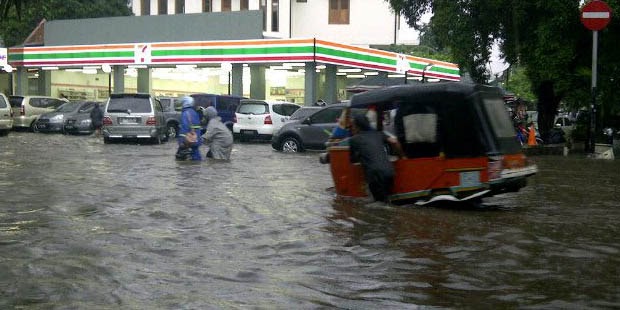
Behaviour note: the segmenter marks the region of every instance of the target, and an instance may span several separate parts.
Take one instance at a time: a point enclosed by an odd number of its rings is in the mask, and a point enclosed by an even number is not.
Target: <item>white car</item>
[[[250,99],[245,99],[240,101],[235,114],[235,118],[233,126],[233,135],[243,141],[253,139],[262,139],[271,140],[272,135],[281,127],[300,106],[296,104],[288,102]]]
[[[13,126],[13,114],[11,106],[10,106],[8,98],[2,93],[0,93],[0,136],[4,136],[8,134],[11,130]]]

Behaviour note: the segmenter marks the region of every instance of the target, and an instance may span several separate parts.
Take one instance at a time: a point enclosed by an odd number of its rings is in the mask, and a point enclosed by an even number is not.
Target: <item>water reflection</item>
[[[535,158],[541,171],[522,192],[485,199],[483,206],[460,208],[452,206],[394,206],[335,198],[327,167],[319,163],[316,153],[290,155],[273,152],[267,144],[236,144],[231,163],[180,163],[174,161],[175,144],[151,145],[120,144],[106,145],[89,137],[12,133],[0,142],[0,309],[38,309],[158,309],[283,308],[412,309],[418,306],[446,308],[620,308],[618,297],[620,258],[618,192],[620,162],[594,161],[575,156]]]

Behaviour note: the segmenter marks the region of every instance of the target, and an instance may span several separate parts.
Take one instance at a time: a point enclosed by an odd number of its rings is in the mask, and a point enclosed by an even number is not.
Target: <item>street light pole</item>
[[[422,81],[420,82],[425,83],[425,75],[426,71],[432,68],[433,66],[434,65],[430,63],[428,64],[423,68],[422,75]]]

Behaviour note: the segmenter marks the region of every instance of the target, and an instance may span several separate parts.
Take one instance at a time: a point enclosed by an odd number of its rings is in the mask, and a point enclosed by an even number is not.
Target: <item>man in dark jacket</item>
[[[388,197],[392,189],[394,174],[394,169],[393,165],[389,159],[385,146],[386,143],[393,145],[399,156],[402,157],[402,152],[399,144],[395,137],[389,136],[382,132],[377,131],[372,128],[369,121],[365,115],[357,115],[353,118],[352,127],[353,136],[349,139],[350,151],[350,158],[351,162],[360,162],[364,172],[366,182],[375,201],[381,201],[388,202]]]
[[[98,137],[97,138],[101,136],[101,132],[103,117],[103,112],[100,107],[99,103],[95,103],[95,105],[93,109],[92,109],[90,113],[91,125],[94,128],[95,132],[95,137]]]

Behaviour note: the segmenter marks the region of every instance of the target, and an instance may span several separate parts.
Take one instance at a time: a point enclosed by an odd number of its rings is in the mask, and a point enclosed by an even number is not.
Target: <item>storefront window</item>
[[[222,0],[221,5],[221,10],[222,12],[231,11],[231,0]]]
[[[205,0],[201,3],[203,4],[202,11],[205,12],[211,12],[212,10],[212,1],[210,0]]]
[[[181,14],[185,12],[185,0],[176,0],[175,7],[175,13],[177,14]]]
[[[276,32],[280,31],[279,30],[279,0],[272,0],[272,8],[271,17],[272,15],[271,22],[271,31]]]
[[[349,0],[329,0],[329,10],[328,14],[329,24],[349,24]]]
[[[140,4],[141,6],[141,15],[143,16],[150,15],[150,1],[148,0],[141,0]]]
[[[159,0],[158,3],[158,15],[166,15],[168,12],[168,1],[166,0]]]

